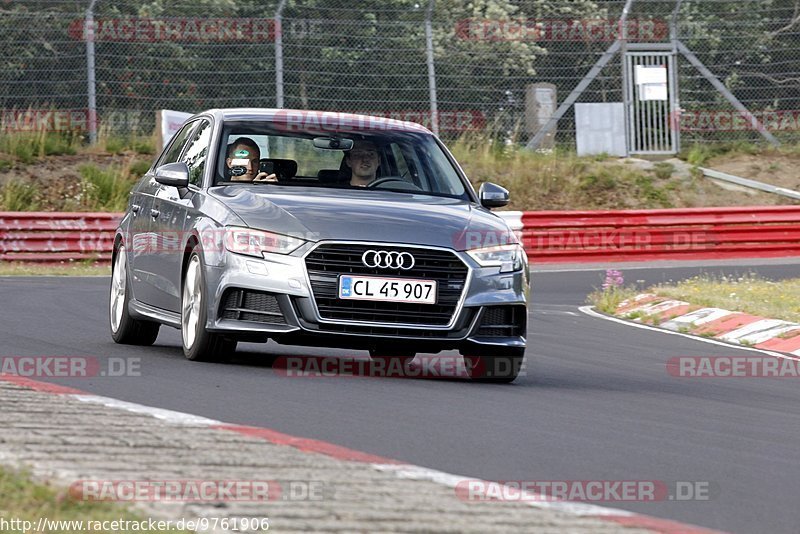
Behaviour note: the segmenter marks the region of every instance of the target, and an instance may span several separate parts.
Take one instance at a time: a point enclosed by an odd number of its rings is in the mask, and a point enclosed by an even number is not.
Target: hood
[[[349,189],[327,189],[318,187],[231,185],[212,188],[208,192],[225,204],[250,227],[283,234],[301,236],[313,241],[326,240],[372,241],[437,246],[462,250],[506,242],[513,237],[504,220],[485,209],[460,199],[372,190],[355,192]]]

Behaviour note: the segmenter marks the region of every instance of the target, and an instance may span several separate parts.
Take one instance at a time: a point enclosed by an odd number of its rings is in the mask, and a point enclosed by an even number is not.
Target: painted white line
[[[659,325],[670,330],[673,324],[676,330],[682,326],[688,326],[693,324],[697,326],[711,322],[733,314],[734,312],[727,310],[716,308],[702,308],[675,318]]]
[[[535,508],[557,511],[576,516],[623,516],[627,517],[636,516],[637,514],[623,510],[570,501],[554,500],[550,497],[526,491],[515,489],[513,493],[519,496],[519,500],[515,499],[509,502],[516,502],[526,504]],[[476,481],[482,484],[490,484],[490,481],[451,474],[423,467],[407,464],[372,464],[373,469],[383,472],[389,472],[402,479],[421,480],[433,482],[454,489],[461,483],[468,481]]]
[[[121,409],[133,413],[151,416],[169,423],[181,425],[206,426],[218,425],[222,424],[221,422],[195,415],[142,405],[111,398],[93,395],[83,395],[78,394],[69,396],[83,402],[100,404],[112,408]]]
[[[172,424],[203,426],[222,425],[222,422],[190,414],[142,405],[101,396],[76,394],[67,396],[83,402],[100,404],[113,409],[119,409],[156,418]],[[513,501],[526,504],[535,508],[560,512],[577,517],[598,516],[632,517],[638,515],[624,510],[576,502],[556,500],[530,492],[517,491],[520,499]],[[464,481],[478,481],[483,484],[489,484],[489,481],[444,472],[410,464],[367,464],[375,470],[386,473],[390,473],[400,479],[429,481],[453,489],[455,499],[455,488]]]
[[[594,517],[598,519],[605,517],[642,517],[644,521],[642,528],[656,530],[660,519],[646,516],[624,510],[571,501],[555,500],[551,501],[549,496],[544,498],[539,494],[515,489],[515,493],[519,495],[519,502],[537,508],[558,512],[576,517]],[[113,409],[118,409],[155,418],[170,424],[208,426],[225,424],[215,420],[191,414],[147,406],[97,395],[71,394],[67,396],[82,402],[100,404]],[[455,488],[463,481],[477,481],[483,484],[489,484],[493,482],[448,473],[410,464],[394,464],[364,463],[377,471],[394,474],[399,479],[428,481],[453,489],[455,499]],[[580,310],[591,315],[595,315],[606,318],[590,310],[586,311],[583,306]],[[692,525],[685,525],[689,530],[701,529]],[[644,325],[632,325],[641,327]]]
[[[743,341],[748,343],[757,344],[777,336],[789,330],[796,328],[800,325],[781,320],[773,319],[762,319],[722,335],[719,338],[723,340],[741,343]]]
[[[800,358],[794,358],[789,355],[764,349],[760,349],[755,347],[748,347],[712,339],[664,329],[653,326],[637,323],[599,313],[594,310],[592,306],[583,306],[578,308],[583,313],[592,317],[606,320],[637,328],[658,332],[663,334],[679,336],[697,341],[708,343],[734,349],[757,352],[780,358],[791,360],[800,361]]]
[[[119,409],[156,418],[172,424],[183,425],[208,426],[225,424],[218,421],[195,415],[142,405],[101,396],[76,394],[67,396],[83,402],[100,404],[113,409]],[[609,516],[620,517],[634,517],[639,515],[628,511],[578,502],[556,500],[533,493],[517,490],[520,499],[515,501],[537,508],[559,512],[577,517],[605,517]],[[469,480],[489,484],[489,481],[444,472],[410,464],[366,464],[381,472],[392,473],[399,479],[428,481],[453,489],[455,499],[455,489],[459,483]]]

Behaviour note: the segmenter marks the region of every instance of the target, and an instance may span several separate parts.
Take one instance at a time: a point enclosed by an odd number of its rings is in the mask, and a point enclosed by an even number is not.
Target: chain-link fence
[[[32,0],[18,1],[0,0],[0,40],[4,53],[0,61],[0,102],[3,130],[46,129],[90,130],[95,115],[102,129],[129,132],[152,132],[158,108],[192,112],[214,107],[279,107],[372,113],[410,120],[435,128],[446,139],[468,132],[488,133],[528,143],[562,104],[567,103],[552,128],[558,143],[575,143],[575,123],[572,102],[624,102],[626,83],[622,58],[627,46],[651,44],[671,49],[677,58],[676,120],[671,122],[686,143],[737,139],[764,140],[757,125],[735,103],[755,114],[766,130],[782,141],[798,140],[800,123],[800,0],[569,0],[478,0],[467,3],[454,0],[282,0],[267,2],[252,0]],[[678,41],[691,51],[706,73],[677,50]],[[594,71],[593,66],[606,55],[610,59]]]

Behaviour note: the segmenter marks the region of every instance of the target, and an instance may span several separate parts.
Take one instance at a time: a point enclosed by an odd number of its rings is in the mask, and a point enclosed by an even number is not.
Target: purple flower
[[[612,290],[623,286],[624,282],[624,278],[621,272],[617,270],[610,269],[606,271],[606,277],[602,287],[604,291]]]

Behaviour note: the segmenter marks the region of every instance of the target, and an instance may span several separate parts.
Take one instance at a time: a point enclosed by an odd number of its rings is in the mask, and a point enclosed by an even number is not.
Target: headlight
[[[466,252],[482,267],[489,267],[500,266],[500,273],[516,271],[522,269],[526,259],[525,251],[520,244],[509,244],[471,250]]]
[[[301,246],[305,240],[289,236],[246,228],[228,227],[225,233],[225,247],[230,252],[263,258],[263,253],[289,254]]]

